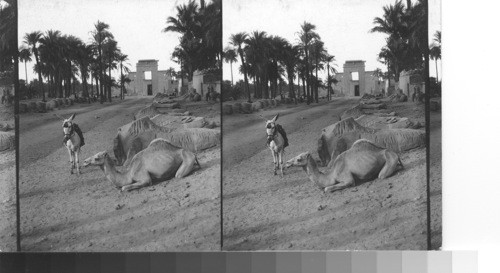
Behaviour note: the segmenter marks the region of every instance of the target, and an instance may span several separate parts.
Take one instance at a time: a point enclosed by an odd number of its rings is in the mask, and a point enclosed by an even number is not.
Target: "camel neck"
[[[310,180],[315,183],[318,187],[323,188],[325,188],[325,182],[324,184],[325,176],[319,170],[316,163],[312,157],[313,156],[309,156],[307,165],[305,168],[305,170]]]
[[[124,178],[124,174],[122,174],[116,170],[114,163],[109,157],[106,157],[104,162],[103,169],[104,172],[107,179],[112,182],[115,186],[120,187],[124,186],[126,184],[123,178]]]

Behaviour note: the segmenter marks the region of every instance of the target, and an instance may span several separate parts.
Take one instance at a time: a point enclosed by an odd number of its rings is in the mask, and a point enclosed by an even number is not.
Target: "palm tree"
[[[124,80],[123,69],[127,73],[131,72],[125,63],[125,66],[122,64],[128,60],[128,55],[119,52],[117,58],[120,64],[120,80],[121,96],[121,100],[125,99],[124,98],[124,84],[126,83]],[[128,82],[132,81],[130,79],[125,77],[128,81]]]
[[[199,12],[198,9],[198,5],[192,0],[191,0],[186,4],[177,6],[177,16],[173,17],[171,16],[167,18],[167,27],[162,32],[177,32],[183,35],[185,35],[187,39],[191,39],[197,36],[197,32],[199,31],[201,27],[198,21]]]
[[[21,46],[21,47],[19,50],[19,60],[25,64],[25,77],[26,85],[28,84],[27,69],[27,62],[28,62],[32,61],[31,57],[31,53],[29,49],[23,46]]]
[[[316,26],[310,23],[305,21],[301,26],[301,30],[299,33],[300,46],[305,55],[304,61],[305,67],[305,73],[307,88],[306,86],[307,92],[307,104],[309,104],[311,100],[311,90],[310,92],[311,84],[311,79],[309,65],[309,47],[312,40],[320,36],[314,32]]]
[[[284,54],[283,65],[285,66],[287,75],[288,76],[289,90],[289,97],[295,99],[296,97],[294,90],[294,84],[295,72],[297,69],[300,60],[299,57],[299,50],[298,46],[293,46],[289,43],[287,43],[284,49]]]
[[[40,40],[40,44],[39,48],[40,54],[40,65],[38,65],[40,71],[44,70],[55,86],[53,96],[63,97],[63,91],[62,87],[64,67],[64,49],[61,32],[54,30],[48,30],[43,36]]]
[[[397,0],[393,5],[388,5],[383,8],[384,13],[382,17],[376,17],[373,22],[375,26],[369,31],[387,34],[387,44],[381,51],[379,55],[379,59],[388,66],[389,73],[393,75],[397,83],[399,79],[399,74],[395,75],[394,73],[399,73],[404,70],[413,69],[417,69],[421,70],[425,64],[424,58],[427,54],[428,48],[426,44],[427,34],[426,22],[427,18],[426,5],[424,0],[418,0],[414,6],[410,0],[406,0],[406,8],[401,0]]]
[[[74,90],[74,84],[76,81],[76,75],[79,69],[78,61],[80,57],[81,44],[83,44],[82,40],[72,35],[65,35],[62,37],[63,55],[63,59],[65,59],[65,64],[64,69],[66,88],[65,93],[65,97],[69,97],[71,93],[71,86]]]
[[[125,84],[129,84],[131,81],[131,79],[127,77],[128,76],[122,74],[120,78],[120,87],[121,85],[123,89],[122,94],[123,98],[124,97],[125,89]]]
[[[334,61],[335,61],[335,56],[327,54],[325,55],[325,59],[327,66],[327,88],[328,96],[327,94],[328,100],[331,100],[331,84],[332,80],[330,76],[330,71],[331,69],[333,73],[336,73],[336,71],[334,67],[330,67],[330,63]]]
[[[405,16],[405,9],[404,5],[401,0],[397,0],[393,5],[384,6],[383,9],[384,13],[382,17],[378,17],[374,18],[373,24],[376,25],[369,31],[373,33],[376,32],[387,34],[391,36],[400,38],[408,36],[408,32],[406,22],[404,22]]]
[[[278,84],[283,74],[284,70],[279,64],[283,63],[284,56],[284,52],[287,42],[284,38],[277,36],[270,36],[267,43],[269,53],[268,60],[269,74],[269,78],[271,85],[271,98],[275,98],[278,92]]]
[[[233,78],[233,71],[232,64],[237,61],[237,55],[234,49],[227,48],[224,52],[224,53],[223,57],[226,63],[230,63],[231,75],[231,83],[232,87],[234,85]]]
[[[100,89],[100,100],[102,104],[104,100],[104,76],[105,72],[103,64],[104,63],[103,56],[103,46],[108,39],[114,39],[113,33],[109,32],[109,25],[105,23],[98,20],[94,25],[94,29],[92,32],[93,41],[96,48],[98,56],[97,61],[99,65],[99,69]]]
[[[240,57],[240,59],[242,64],[244,77],[245,85],[245,90],[248,96],[248,100],[249,104],[251,101],[251,97],[250,93],[249,88],[247,73],[246,69],[244,56],[243,45],[245,42],[248,36],[245,32],[242,32],[231,35],[230,40],[231,45],[232,45],[237,48],[237,51]]]
[[[436,72],[436,82],[438,82],[438,67],[437,63],[438,59],[441,59],[441,31],[436,31],[436,33],[434,35],[433,43],[431,44],[430,51],[430,58],[434,60],[435,60]]]
[[[324,43],[320,40],[318,35],[318,38],[315,39],[311,45],[311,50],[312,56],[315,61],[315,67],[316,73],[315,77],[319,80],[318,75],[318,70],[323,69],[322,63],[321,61],[326,58],[325,57],[327,53],[325,49],[324,48]],[[318,88],[319,86],[315,84],[314,87],[314,98],[317,104],[319,102],[318,93]]]
[[[204,49],[205,54],[207,57],[207,65],[211,65],[215,60],[216,67],[222,68],[223,51],[221,51],[222,47],[222,0],[214,0],[204,7],[201,8],[200,12],[202,16],[201,21],[203,37]]]
[[[254,31],[245,41],[246,46],[244,50],[245,59],[246,63],[243,70],[249,75],[254,78],[255,85],[254,88],[254,98],[269,97],[269,93],[268,82],[270,78],[268,73],[270,68],[269,65],[270,51],[271,49],[270,40],[266,33],[262,31]]]
[[[40,64],[38,47],[41,41],[42,37],[42,33],[39,31],[33,31],[35,32],[27,33],[24,37],[24,42],[29,48],[34,55],[35,57],[36,66],[40,67],[41,65]],[[40,90],[42,94],[42,101],[45,101],[45,94],[43,84],[42,75],[41,70],[38,70],[38,83],[39,81]]]
[[[78,46],[76,53],[76,62],[78,65],[80,69],[80,73],[82,81],[83,88],[83,92],[82,96],[86,98],[90,97],[88,90],[87,83],[87,79],[91,73],[89,73],[90,67],[93,60],[93,50],[91,45],[86,45],[85,43],[81,42]],[[91,87],[92,85],[92,78],[91,80]]]
[[[183,85],[184,87],[184,81],[183,81],[186,74],[185,61],[182,60],[185,60],[187,58],[186,53],[181,46],[176,46],[171,56],[171,58],[172,60],[180,65],[180,70],[178,76],[180,77],[181,83],[181,89]],[[179,90],[180,93],[183,90]]]
[[[203,42],[202,37],[202,25],[200,21],[200,13],[199,6],[192,0],[191,0],[186,4],[180,5],[176,7],[177,11],[176,17],[171,16],[167,18],[167,27],[163,29],[163,32],[176,32],[182,35],[180,38],[180,44],[172,54],[172,57],[178,59],[178,61],[182,63],[184,69],[180,69],[187,72],[188,80],[191,80],[193,72],[197,69],[203,54],[202,44]]]
[[[17,56],[18,52],[17,43],[17,0],[5,0],[4,3],[0,2],[0,71],[10,74],[17,70]],[[14,75],[8,76],[13,79]]]
[[[387,38],[386,40],[387,44],[381,51],[379,54],[379,60],[383,63],[387,65],[388,71],[390,71],[394,78],[396,88],[398,85],[400,72],[404,70],[406,66],[406,61],[405,56],[407,56],[408,49],[406,44],[400,39],[395,39]]]
[[[111,73],[112,69],[116,68],[117,67],[115,61],[117,58],[119,50],[117,46],[117,42],[113,39],[108,39],[104,45],[103,46],[103,57],[106,62],[106,65],[108,69],[108,76],[110,81],[106,82],[107,84],[107,93],[108,101],[111,102],[112,92],[112,81],[111,83],[112,78]]]

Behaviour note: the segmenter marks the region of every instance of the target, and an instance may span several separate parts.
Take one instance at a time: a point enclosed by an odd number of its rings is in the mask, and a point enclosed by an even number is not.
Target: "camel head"
[[[271,141],[274,137],[275,133],[276,121],[278,119],[279,115],[279,112],[274,118],[270,120],[266,120],[266,129],[267,137],[268,141]]]
[[[83,167],[92,166],[100,166],[104,164],[105,160],[105,158],[109,156],[106,151],[101,151],[103,152],[99,152],[93,156],[90,157],[84,160]]]
[[[297,167],[303,167],[307,166],[309,158],[312,155],[308,152],[304,152],[306,153],[302,153],[295,157],[291,159],[286,162],[284,167],[287,168],[294,166]]]
[[[63,121],[63,126],[62,124],[64,134],[66,135],[70,135],[72,133],[73,127],[73,119],[74,119],[76,114],[71,115],[70,117],[66,119],[56,114],[56,116],[62,119]]]

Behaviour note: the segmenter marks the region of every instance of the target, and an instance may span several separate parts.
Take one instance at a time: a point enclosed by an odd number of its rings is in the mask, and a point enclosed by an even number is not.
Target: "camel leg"
[[[142,179],[142,181],[140,181],[133,183],[129,185],[123,186],[121,189],[122,193],[124,191],[130,191],[136,189],[142,188],[143,187],[150,186],[152,183],[151,179],[148,174],[148,178],[146,179]]]
[[[280,151],[279,154],[279,164],[281,173],[281,177],[283,177],[284,176],[283,171],[283,151]]]
[[[81,174],[79,166],[79,151],[76,151],[75,153],[75,157],[76,173],[77,175]]]
[[[274,169],[274,175],[278,174],[277,173],[277,155],[273,150],[272,152],[273,157]]]
[[[143,187],[152,185],[152,180],[150,175],[147,171],[143,169],[137,173],[136,174],[133,179],[134,180],[122,181],[123,184],[128,184],[126,185],[121,187],[121,191],[130,191],[136,189],[142,188]]]
[[[177,171],[175,177],[177,178],[181,178],[187,176],[194,168],[195,163],[197,162],[196,158],[194,154],[190,152],[182,150],[181,154],[183,162]]]
[[[70,162],[71,165],[73,163],[72,158],[72,153],[70,149],[68,147],[67,149],[70,159],[69,163]]]
[[[74,164],[74,152],[70,150],[69,149],[70,157],[70,163],[71,165],[70,174],[73,174]]]
[[[386,150],[385,149],[384,154],[386,162],[384,166],[380,172],[378,178],[383,179],[384,179],[392,175],[396,170],[400,162],[398,157],[396,153]]]
[[[330,193],[334,191],[341,190],[350,187],[355,186],[355,181],[353,176],[351,175],[353,174],[349,174],[342,180],[344,181],[339,181],[337,180],[338,183],[334,185],[325,187],[324,190],[325,193]]]
[[[341,190],[346,188],[351,187],[355,185],[354,181],[351,181],[347,182],[342,182],[338,184],[331,186],[325,187],[324,190],[325,193],[330,193],[334,191]]]

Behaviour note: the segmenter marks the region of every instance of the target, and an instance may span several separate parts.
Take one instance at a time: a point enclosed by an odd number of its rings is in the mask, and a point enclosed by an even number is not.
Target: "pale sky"
[[[223,0],[223,44],[225,48],[229,43],[229,37],[233,34],[243,31],[249,33],[255,30],[265,31],[270,35],[278,35],[296,45],[301,24],[306,21],[316,25],[316,31],[320,36],[330,54],[335,56],[338,71],[342,72],[344,61],[349,60],[365,60],[366,71],[374,70],[379,67],[386,72],[385,66],[377,61],[378,54],[385,43],[386,35],[378,33],[370,33],[369,31],[373,26],[373,18],[383,16],[383,6],[393,4],[396,0],[250,0],[246,1],[234,0]],[[430,38],[440,26],[440,0],[430,0],[429,4],[432,8],[430,15]],[[244,77],[238,73],[239,62],[233,64],[233,73],[235,82]],[[230,65],[224,63],[223,79],[227,80],[231,79]],[[434,62],[432,62],[430,68],[431,75],[435,75]],[[321,78],[326,78],[326,73],[319,73]]]
[[[188,2],[188,0],[90,0],[83,1],[73,0],[55,0],[47,1],[25,0],[18,0],[19,10],[19,44],[20,46],[26,33],[38,30],[45,32],[50,29],[59,30],[64,34],[73,34],[89,44],[91,37],[90,33],[94,28],[94,24],[99,20],[110,25],[110,29],[123,53],[128,55],[131,70],[135,72],[135,65],[139,59],[154,59],[159,60],[159,69],[163,70],[173,66],[177,71],[180,67],[171,60],[171,54],[178,43],[180,34],[170,32],[166,33],[162,32],[166,25],[166,19],[170,16],[176,16],[176,6]],[[31,81],[35,76],[32,70],[34,63],[34,56],[33,62],[28,64],[28,80]],[[24,63],[19,63],[20,79],[25,79]],[[115,70],[114,76],[118,75]]]

